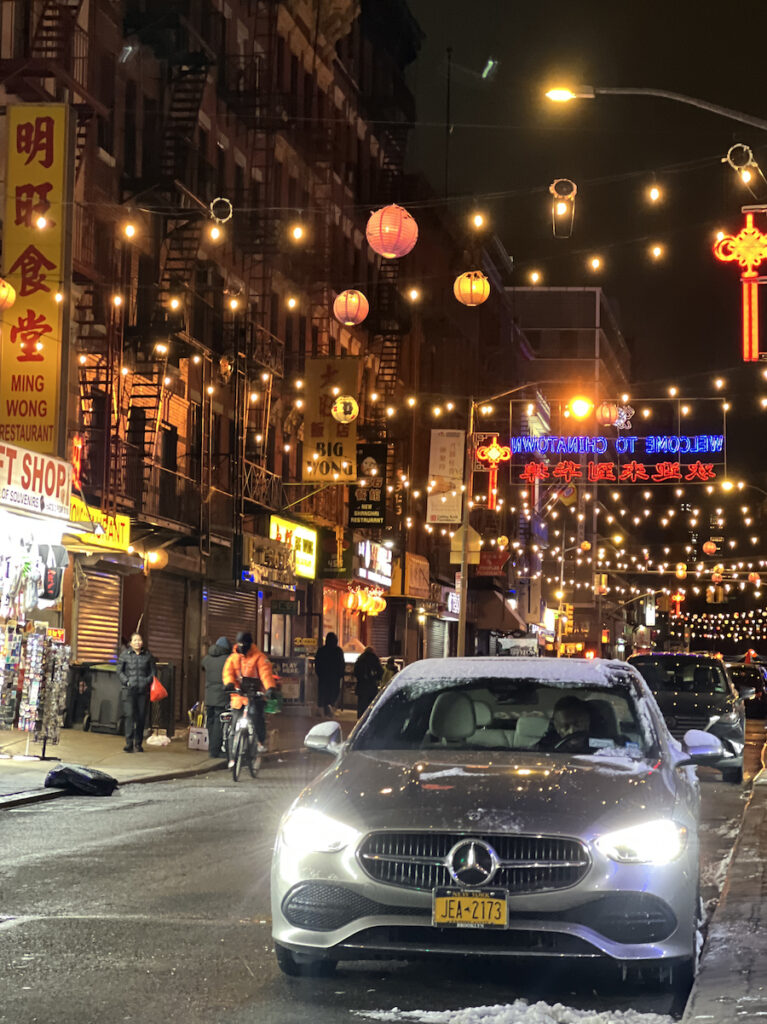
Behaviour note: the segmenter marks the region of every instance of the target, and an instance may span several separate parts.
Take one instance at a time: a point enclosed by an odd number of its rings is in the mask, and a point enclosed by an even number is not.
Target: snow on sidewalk
[[[609,1010],[599,1011],[575,1009],[558,1003],[552,1005],[541,1001],[531,1004],[521,998],[511,1004],[475,1007],[453,1010],[401,1010],[396,1007],[390,1010],[355,1011],[356,1014],[367,1019],[395,1024],[674,1024],[670,1016],[627,1010]]]

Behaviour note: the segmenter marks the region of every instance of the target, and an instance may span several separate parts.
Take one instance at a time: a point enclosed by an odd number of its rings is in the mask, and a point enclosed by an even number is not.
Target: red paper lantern
[[[748,576],[748,581],[753,584],[760,584],[760,574],[757,572],[751,572]]]
[[[354,289],[348,289],[341,292],[336,298],[333,305],[333,314],[340,323],[346,326],[358,325],[364,321],[369,312],[369,303],[366,297],[361,291]]]
[[[404,256],[414,248],[418,238],[418,226],[413,217],[402,207],[392,204],[373,212],[368,220],[366,228],[366,236],[369,244],[374,251],[385,258],[392,259]]]
[[[707,541],[702,545],[702,549],[705,554],[710,555],[716,554],[717,546],[713,541]]]
[[[682,580],[686,578],[687,574],[687,565],[684,563],[677,563],[675,569],[675,574],[678,579]]]
[[[722,582],[723,577],[721,573],[717,572],[712,572],[711,578],[713,583],[718,583]]]
[[[0,277],[0,310],[4,310],[12,307],[16,300],[16,292],[12,285]]]
[[[596,418],[598,423],[603,426],[614,425],[618,415],[618,406],[616,402],[603,401],[598,406],[596,412]]]
[[[457,300],[467,306],[478,306],[486,301],[490,293],[490,285],[485,275],[480,271],[469,271],[457,277],[454,283],[454,294]]]

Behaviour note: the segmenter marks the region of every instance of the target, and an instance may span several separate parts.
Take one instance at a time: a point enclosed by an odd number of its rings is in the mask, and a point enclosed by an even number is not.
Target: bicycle
[[[255,778],[260,770],[263,751],[259,749],[260,744],[256,736],[250,701],[263,700],[263,696],[259,693],[248,696],[249,704],[242,708],[236,718],[233,711],[221,713],[221,719],[224,724],[224,740],[229,756],[233,779],[237,782],[243,767],[247,763],[251,777]]]

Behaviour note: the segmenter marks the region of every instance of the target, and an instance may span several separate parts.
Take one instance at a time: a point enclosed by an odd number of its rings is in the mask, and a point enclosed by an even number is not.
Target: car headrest
[[[712,682],[711,670],[705,666],[696,666],[693,675],[693,681],[696,689],[711,690]]]
[[[432,709],[429,725],[429,732],[437,738],[449,741],[465,740],[475,732],[476,725],[473,702],[466,694],[446,692],[439,695],[436,700]]]
[[[590,729],[591,735],[601,738],[613,738],[618,736],[619,730],[617,715],[613,706],[608,700],[598,699],[586,701],[590,717]]]
[[[488,727],[493,719],[492,711],[489,705],[483,701],[473,701],[473,709],[477,728]]]

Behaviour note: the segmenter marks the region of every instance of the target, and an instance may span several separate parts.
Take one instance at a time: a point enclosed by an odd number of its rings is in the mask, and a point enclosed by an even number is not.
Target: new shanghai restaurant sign
[[[724,461],[725,440],[723,434],[698,434],[694,435],[631,435],[615,437],[580,435],[511,436],[510,441],[513,468],[512,476],[531,483],[537,480],[566,484],[581,480],[587,482],[610,482],[631,484],[695,482],[705,482],[715,479]]]

